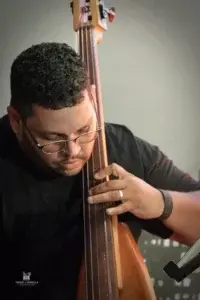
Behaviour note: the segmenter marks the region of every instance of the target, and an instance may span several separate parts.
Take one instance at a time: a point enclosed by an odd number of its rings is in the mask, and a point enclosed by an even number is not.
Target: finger
[[[94,175],[95,179],[99,179],[98,180],[105,178],[107,176],[113,175],[119,178],[119,179],[123,179],[128,173],[127,171],[120,166],[114,163],[107,166],[107,167],[101,170]]]
[[[115,190],[117,191],[111,191],[104,193],[96,195],[90,196],[88,197],[88,201],[90,204],[97,203],[104,203],[109,202],[120,201],[120,195],[119,190]],[[124,196],[123,199],[124,201]]]
[[[119,215],[123,213],[125,213],[129,211],[129,207],[128,202],[126,202],[122,204],[115,207],[110,208],[106,209],[107,214],[110,215]]]
[[[109,180],[111,181],[104,182],[95,186],[90,189],[89,194],[89,195],[93,195],[107,192],[113,190],[122,190],[126,188],[126,184],[124,180]]]

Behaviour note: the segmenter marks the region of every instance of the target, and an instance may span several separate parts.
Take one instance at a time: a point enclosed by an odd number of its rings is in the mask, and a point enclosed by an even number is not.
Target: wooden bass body
[[[156,296],[153,287],[152,281],[149,274],[148,270],[140,253],[138,246],[133,238],[132,234],[130,230],[126,224],[122,223],[118,223],[118,228],[119,248],[121,265],[122,283],[122,289],[119,289],[119,298],[115,300],[156,300]],[[78,293],[77,300],[89,300],[86,298],[85,283],[85,268],[83,263],[80,275]],[[106,300],[105,298],[100,300]]]

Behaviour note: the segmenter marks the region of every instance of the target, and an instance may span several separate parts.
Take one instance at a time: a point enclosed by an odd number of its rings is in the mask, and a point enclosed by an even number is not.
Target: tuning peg
[[[70,6],[72,14],[73,14],[73,1],[70,1]]]
[[[109,22],[113,22],[114,18],[115,20],[115,16],[116,12],[115,14],[116,11],[114,7],[111,7],[108,11],[108,16]]]

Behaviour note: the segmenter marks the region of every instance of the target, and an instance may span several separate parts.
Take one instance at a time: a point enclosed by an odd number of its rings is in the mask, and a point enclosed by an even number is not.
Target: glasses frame
[[[81,137],[82,136],[87,135],[89,133],[97,133],[103,129],[99,127],[95,130],[89,130],[89,131],[78,136],[76,138],[63,140],[54,141],[47,143],[43,145],[37,142],[36,138],[35,138],[28,127],[27,127],[25,123],[24,126],[25,127],[27,131],[34,143],[37,147],[40,150],[44,153],[50,155],[54,154],[59,153],[65,150],[67,146],[67,143],[71,142],[75,142],[76,144],[77,139]],[[54,152],[46,152],[43,150],[45,146],[51,145],[54,144],[63,143],[64,141],[65,145],[61,150]],[[88,142],[82,143],[79,145],[86,144],[87,144],[91,142],[97,138],[96,134],[93,139]]]

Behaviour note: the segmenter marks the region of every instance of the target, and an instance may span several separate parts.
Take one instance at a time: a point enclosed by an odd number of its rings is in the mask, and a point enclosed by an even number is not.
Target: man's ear
[[[19,114],[12,106],[8,106],[7,109],[8,116],[10,123],[12,129],[17,136],[19,136],[21,132],[21,118]]]

